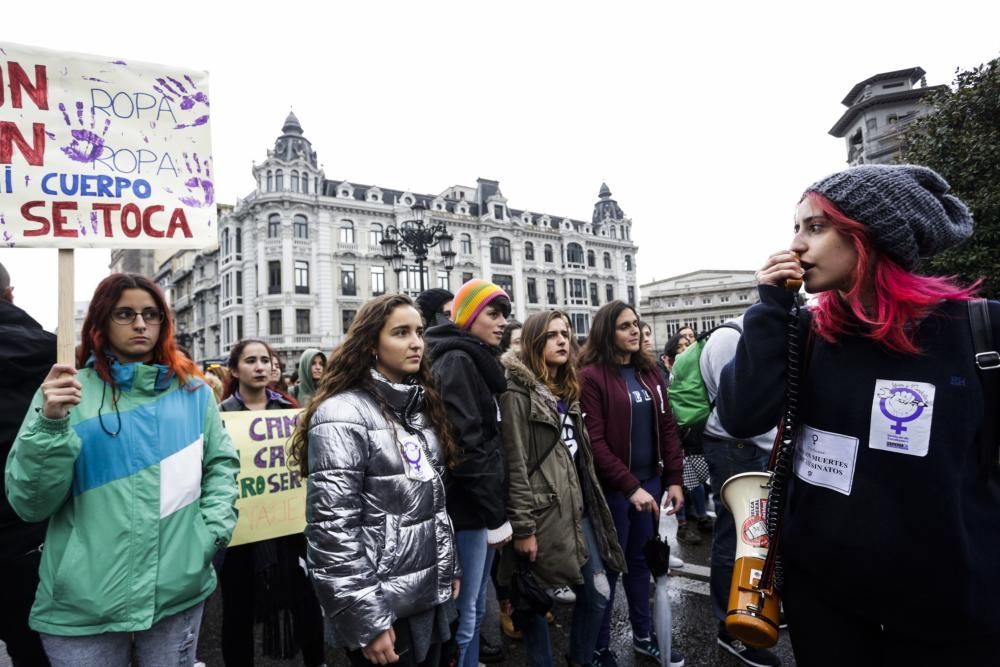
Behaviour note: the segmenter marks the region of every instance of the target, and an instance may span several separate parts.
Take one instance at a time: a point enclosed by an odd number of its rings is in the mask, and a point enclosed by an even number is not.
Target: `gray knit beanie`
[[[875,247],[907,269],[913,269],[919,257],[929,257],[960,243],[969,237],[973,230],[972,216],[965,204],[949,192],[950,186],[941,176],[929,168],[917,165],[862,165],[829,176],[811,185],[805,192],[816,192],[832,202],[848,217],[867,226]]]

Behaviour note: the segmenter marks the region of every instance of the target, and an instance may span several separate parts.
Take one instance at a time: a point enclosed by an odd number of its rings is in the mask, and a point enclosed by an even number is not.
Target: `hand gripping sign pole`
[[[216,241],[216,214],[210,134],[210,103],[207,72],[127,61],[115,58],[66,53],[0,42],[0,244],[10,247],[59,247],[59,301],[58,362],[72,363],[74,349],[73,330],[73,248],[203,248]]]

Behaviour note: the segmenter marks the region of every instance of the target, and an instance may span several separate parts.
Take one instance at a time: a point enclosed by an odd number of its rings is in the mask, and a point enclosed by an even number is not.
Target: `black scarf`
[[[477,338],[459,329],[452,323],[435,327],[431,331],[445,327],[455,330],[455,334],[440,338],[433,343],[431,354],[433,359],[439,358],[449,351],[454,350],[460,350],[466,352],[473,360],[479,373],[493,394],[499,394],[505,391],[507,387],[504,369],[496,353],[496,349],[488,346]]]

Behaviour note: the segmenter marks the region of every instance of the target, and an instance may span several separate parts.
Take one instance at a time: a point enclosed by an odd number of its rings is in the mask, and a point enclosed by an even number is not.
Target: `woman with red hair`
[[[794,298],[784,281],[803,280],[807,291],[818,296],[814,307],[799,312],[799,336],[806,341],[791,465],[779,544],[783,567],[782,598],[798,665],[1000,664],[1000,564],[1000,490],[995,443],[986,435],[1000,408],[981,383],[968,301],[975,289],[914,272],[919,261],[960,243],[972,234],[972,215],[940,176],[924,166],[859,166],[828,177],[810,186],[796,208],[794,234],[789,248],[771,255],[757,275],[761,302],[748,310],[735,359],[723,372],[717,404],[724,429],[739,438],[766,431],[777,423],[785,395],[785,334]],[[1000,303],[988,302],[993,341],[1000,341]]]
[[[176,350],[168,307],[158,287],[144,276],[114,273],[98,285],[82,329],[77,368],[55,364],[37,393],[14,444],[6,468],[7,493],[12,507],[26,521],[49,521],[40,570],[40,583],[30,617],[53,667],[126,667],[130,661],[145,665],[192,665],[203,605],[217,583],[211,559],[228,542],[236,522],[236,476],[240,463],[221,421],[212,390],[201,380],[193,362]]]

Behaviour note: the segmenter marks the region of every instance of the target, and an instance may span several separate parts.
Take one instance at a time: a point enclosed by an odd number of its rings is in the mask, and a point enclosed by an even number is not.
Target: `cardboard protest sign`
[[[201,248],[216,240],[216,212],[210,132],[210,104],[207,72],[0,43],[0,242],[7,246],[76,248],[81,247],[152,248],[160,246]]]
[[[281,536],[303,532],[305,525],[305,484],[296,470],[291,469],[287,462],[289,444],[300,414],[300,410],[222,412],[225,427],[239,453],[241,467],[238,479],[239,493],[236,505],[240,513],[230,546],[254,542]]]

